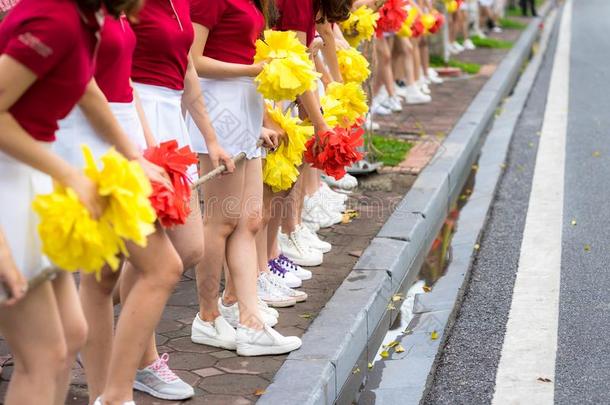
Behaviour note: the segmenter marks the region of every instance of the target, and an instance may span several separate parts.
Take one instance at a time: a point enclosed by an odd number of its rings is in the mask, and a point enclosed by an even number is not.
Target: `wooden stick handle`
[[[191,185],[191,189],[195,190],[203,184],[219,176],[227,170],[226,166],[223,163],[213,170],[204,175],[197,180]],[[232,158],[232,161],[236,164],[242,161],[246,158],[246,152],[242,152]],[[261,147],[264,141],[260,140],[257,143],[257,147]]]
[[[61,270],[54,266],[50,266],[43,269],[43,271],[28,281],[28,291],[32,290],[43,284],[48,281],[52,280]],[[2,284],[0,284],[0,305],[2,304],[10,298],[10,291]]]

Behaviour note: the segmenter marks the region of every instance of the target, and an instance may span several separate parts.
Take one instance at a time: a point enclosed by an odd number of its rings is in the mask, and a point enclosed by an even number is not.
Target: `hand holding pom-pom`
[[[198,162],[196,154],[192,152],[188,146],[182,148],[178,148],[178,144],[176,140],[171,140],[145,150],[144,157],[151,162],[165,169],[170,178],[173,190],[162,184],[156,182],[152,184],[153,190],[150,200],[162,225],[168,227],[184,224],[190,213],[190,208],[191,188],[187,173],[188,168],[192,165]]]

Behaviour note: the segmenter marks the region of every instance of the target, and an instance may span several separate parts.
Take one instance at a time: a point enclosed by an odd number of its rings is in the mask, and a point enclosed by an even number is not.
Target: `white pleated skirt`
[[[231,157],[245,151],[247,159],[260,158],[263,154],[262,148],[256,146],[261,134],[264,110],[264,101],[262,96],[258,93],[256,84],[253,78],[247,77],[226,79],[215,79],[199,78],[207,109],[220,145]],[[194,151],[207,155],[208,151],[203,136],[191,116],[187,114],[186,121]]]
[[[17,267],[28,280],[36,276],[46,267],[50,265],[50,261],[42,254],[41,243],[37,230],[38,218],[32,208],[32,201],[37,194],[46,194],[52,191],[52,181],[50,177],[17,160],[0,151],[0,226],[5,236]],[[48,143],[42,143],[49,147]]]
[[[180,147],[187,146],[192,146],[189,135],[182,112],[182,108],[181,104],[183,91],[171,89],[164,87],[138,83],[133,83],[134,87],[137,91],[148,123],[155,138],[158,143],[170,140],[177,140]],[[198,177],[198,170],[196,165],[192,165],[188,170],[188,176],[191,181],[195,181]]]
[[[88,145],[97,160],[112,147],[104,139],[96,133],[83,113],[77,105],[67,117],[59,122],[59,129],[56,135],[56,141],[53,145],[53,150],[68,162],[77,167],[83,167],[84,163],[82,151],[82,145]],[[115,117],[123,129],[140,151],[143,151],[146,147],[146,143],[142,127],[134,101],[130,103],[109,103],[111,109]]]

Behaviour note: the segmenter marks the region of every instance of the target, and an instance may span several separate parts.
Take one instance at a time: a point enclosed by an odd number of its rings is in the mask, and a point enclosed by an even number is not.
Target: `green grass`
[[[476,36],[471,38],[474,45],[478,48],[484,48],[505,49],[509,49],[513,46],[513,42],[509,41],[492,38],[486,37],[488,38],[483,38]]]
[[[387,166],[395,166],[404,161],[406,155],[413,145],[412,143],[402,140],[379,135],[373,135],[373,147],[377,150],[376,157],[378,161],[382,162]]]
[[[506,29],[522,30],[526,28],[528,26],[527,25],[518,21],[508,18],[502,18],[499,20],[500,26],[501,28]]]
[[[430,65],[433,67],[444,67],[446,66],[459,68],[464,72],[468,74],[477,74],[482,66],[478,64],[460,61],[461,60],[450,59],[448,63],[445,63],[441,56],[431,56],[430,61]]]

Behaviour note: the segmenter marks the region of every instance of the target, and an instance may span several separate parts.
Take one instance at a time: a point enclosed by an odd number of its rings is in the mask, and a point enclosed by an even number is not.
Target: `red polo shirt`
[[[38,78],[15,103],[9,111],[23,128],[36,139],[49,142],[55,140],[55,132],[58,128],[57,121],[64,118],[73,108],[81,97],[93,74],[93,61],[99,27],[94,15],[84,16],[73,0],[21,0],[11,11],[0,25],[0,54],[6,54],[33,72]]]
[[[123,16],[118,20],[108,15],[105,18],[101,36],[101,41],[96,60],[95,77],[96,81],[108,100],[109,102],[124,103],[130,103],[133,99],[133,92],[130,82],[131,69],[136,40],[135,35],[126,17]]]
[[[265,26],[264,16],[251,0],[191,0],[191,17],[192,21],[209,29],[209,34],[204,49],[203,55],[220,61],[232,63],[251,65],[254,60],[254,56],[256,52],[255,43],[260,36]]]
[[[189,0],[147,0],[144,7],[139,13],[137,22],[132,24],[137,40],[133,61],[131,77],[135,82],[165,87],[181,91],[184,87],[184,80],[188,63],[188,54],[193,41],[194,33],[190,17]]]
[[[307,41],[306,45],[309,46],[315,37],[316,30],[315,25],[317,11],[314,10],[313,0],[277,0],[277,5],[279,13],[279,18],[275,28],[282,31],[288,31],[288,30],[305,32],[307,35]]]

